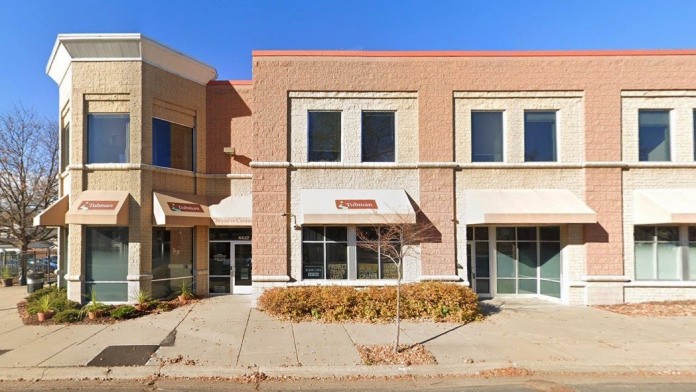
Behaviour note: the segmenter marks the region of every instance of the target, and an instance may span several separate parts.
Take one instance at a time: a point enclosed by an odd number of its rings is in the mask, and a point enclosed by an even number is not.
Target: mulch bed
[[[126,319],[117,319],[107,316],[98,317],[94,320],[91,320],[86,316],[80,321],[69,323],[59,323],[51,319],[46,320],[43,322],[39,322],[37,316],[29,314],[26,308],[27,302],[24,300],[17,303],[18,314],[24,325],[38,325],[42,326],[55,325],[97,325],[112,324],[128,320]],[[186,304],[181,304],[177,299],[169,301],[160,301],[160,303],[167,304],[168,310],[154,308],[139,312],[133,317],[129,319],[137,318],[152,314],[164,313],[175,309],[181,306],[192,304],[199,301],[195,299],[188,300]],[[113,306],[114,310],[117,306]]]
[[[437,364],[434,356],[422,345],[418,344],[413,346],[401,345],[398,353],[395,353],[393,345],[357,345],[356,347],[362,360],[365,365],[403,365],[407,366],[429,364]]]
[[[608,305],[595,306],[596,308],[613,312],[629,316],[640,317],[664,317],[687,316],[696,316],[696,300],[686,300],[684,301],[658,301],[630,304]]]

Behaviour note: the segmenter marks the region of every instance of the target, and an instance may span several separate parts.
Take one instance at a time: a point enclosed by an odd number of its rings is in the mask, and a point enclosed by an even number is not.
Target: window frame
[[[316,110],[314,109],[307,109],[306,114],[306,135],[307,145],[306,158],[307,162],[344,162],[344,145],[343,141],[344,131],[344,115],[343,110],[321,109]],[[310,113],[339,113],[339,135],[338,139],[339,143],[339,152],[336,160],[328,161],[330,160],[312,160],[312,149],[310,121]]]
[[[693,227],[696,231],[696,225],[671,224],[655,225],[633,225],[633,277],[636,282],[696,282],[696,279],[690,279],[690,267],[692,263],[696,266],[696,260],[690,260],[690,249],[693,243],[696,247],[696,242],[689,239],[689,229]],[[659,260],[658,245],[661,244],[676,243],[676,264],[677,278],[661,279],[659,273]],[[636,249],[636,244],[651,244],[651,256],[652,276],[649,278],[638,278],[638,261]],[[671,241],[659,240],[658,235],[658,229],[661,227],[673,227],[677,228],[678,237],[676,241]],[[636,240],[635,236],[638,227],[648,228],[652,228],[652,240]]]
[[[398,160],[398,129],[397,110],[360,110],[360,163],[396,163]],[[388,113],[393,115],[393,143],[394,141],[393,150],[393,160],[381,161],[366,161],[364,155],[365,155],[364,146],[365,137],[364,136],[364,113]]]
[[[470,110],[469,114],[470,118],[470,159],[472,163],[501,163],[506,162],[506,110]],[[483,155],[481,154],[474,154],[474,113],[495,113],[500,114],[501,125],[500,132],[501,146],[500,144],[501,152],[500,160],[493,160],[489,161],[481,160],[475,160],[474,155]]]
[[[351,272],[349,246],[349,238],[348,229],[346,226],[330,225],[312,225],[310,226],[303,226],[301,236],[301,264],[302,272],[301,274],[302,280],[314,281],[318,280],[339,281],[350,280]],[[327,244],[345,244],[346,248],[346,277],[343,279],[334,279],[328,278]],[[311,278],[305,277],[304,248],[304,244],[322,244],[322,250],[323,260],[322,267],[323,277],[319,278]],[[329,227],[337,227],[346,229],[346,241],[332,241],[327,240],[326,232]],[[314,240],[305,240],[304,229],[309,227],[314,228],[322,227],[322,241]]]
[[[638,109],[637,120],[638,157],[638,162],[672,162],[674,149],[673,142],[673,132],[672,128],[673,120],[673,109],[667,108],[641,108],[643,109]],[[667,134],[668,138],[666,145],[668,149],[667,154],[667,159],[663,160],[651,160],[647,159],[645,160],[641,159],[641,124],[640,120],[642,112],[651,112],[655,113],[662,112],[666,112],[668,120],[667,129]]]
[[[130,162],[131,120],[130,112],[88,112],[85,117],[86,124],[85,129],[88,131],[84,133],[85,142],[84,155],[84,161],[88,164],[128,164]],[[122,116],[128,118],[128,125],[125,134],[126,138],[125,143],[125,153],[124,162],[90,162],[90,137],[91,129],[89,125],[90,123],[90,117],[94,116]]]
[[[559,124],[559,109],[525,109],[523,112],[523,135],[522,139],[523,149],[523,159],[525,163],[533,162],[552,163],[560,161],[559,153],[560,149]],[[527,115],[532,113],[552,113],[554,116],[553,141],[553,160],[527,160]]]
[[[151,160],[153,166],[170,169],[179,170],[190,172],[196,172],[197,168],[197,163],[196,165],[197,157],[197,130],[195,125],[192,127],[176,122],[165,119],[161,117],[156,116],[152,116],[151,128],[152,140],[152,153]],[[169,166],[156,165],[155,160],[155,148],[156,142],[155,138],[156,136],[154,122],[156,120],[163,121],[168,123],[177,125],[191,130],[191,150],[192,148],[191,159],[192,163],[191,165],[191,169],[186,169],[176,168]],[[170,138],[171,136],[171,126],[170,128]],[[171,156],[171,149],[170,154]]]

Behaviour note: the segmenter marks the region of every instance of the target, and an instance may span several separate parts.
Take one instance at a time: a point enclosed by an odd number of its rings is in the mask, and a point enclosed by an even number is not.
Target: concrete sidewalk
[[[387,344],[393,341],[394,325],[294,323],[276,321],[250,306],[250,298],[245,296],[212,297],[170,312],[108,325],[24,326],[17,315],[15,305],[25,294],[25,287],[0,288],[0,379],[105,378],[113,377],[140,378],[150,376],[211,376],[232,377],[262,372],[269,376],[327,376],[426,374],[468,374],[495,368],[516,367],[545,372],[695,371],[696,367],[696,317],[658,318],[634,318],[591,308],[563,306],[539,301],[492,302],[491,306],[496,312],[483,321],[466,325],[402,322],[403,343],[423,343],[437,359],[439,365],[406,367],[398,366],[362,366],[355,344]],[[104,368],[85,366],[108,346],[148,345],[160,346],[147,364],[141,366]]]

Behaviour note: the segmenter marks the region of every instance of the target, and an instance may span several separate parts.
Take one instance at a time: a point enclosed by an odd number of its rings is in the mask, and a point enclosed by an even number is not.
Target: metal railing
[[[56,249],[43,249],[38,251],[16,252],[8,252],[0,253],[0,271],[7,266],[18,281],[21,271],[21,261],[26,259],[27,274],[33,272],[42,272],[44,275],[44,283],[50,285],[56,283],[57,277],[55,272],[58,267],[58,258]]]

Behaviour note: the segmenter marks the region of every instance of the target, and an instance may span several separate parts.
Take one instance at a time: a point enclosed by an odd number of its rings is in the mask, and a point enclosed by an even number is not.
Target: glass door
[[[232,247],[231,242],[227,241],[222,242],[209,242],[209,294],[222,294],[231,293],[231,266],[231,255]]]
[[[490,297],[490,267],[489,248],[490,244],[488,234],[489,227],[470,227],[468,232],[467,253],[467,258],[468,276],[471,283],[472,290],[481,297]]]
[[[251,243],[245,242],[247,243],[234,243],[234,270],[233,293],[238,294],[252,294],[252,254]]]

